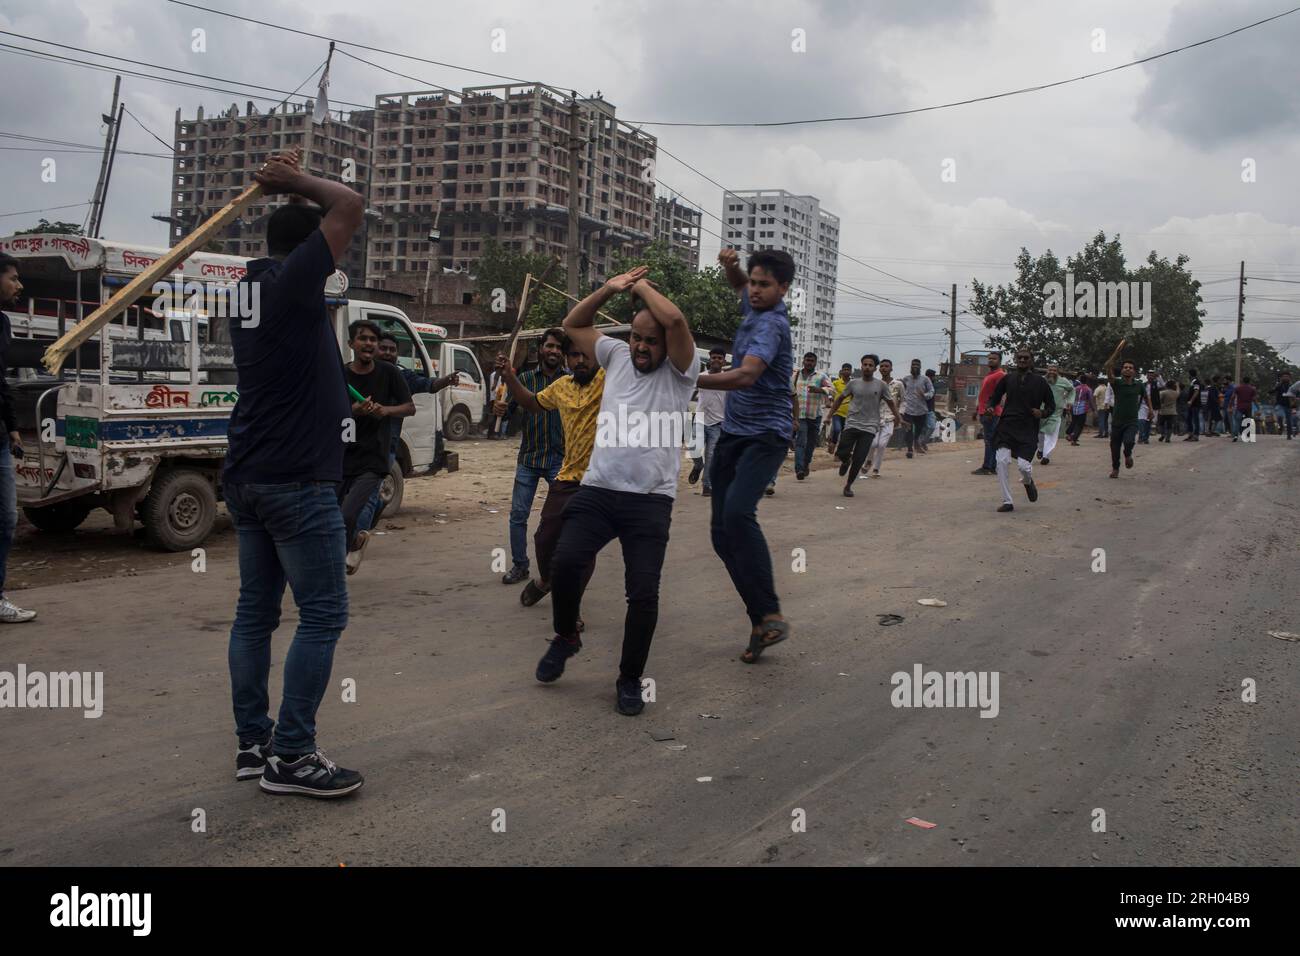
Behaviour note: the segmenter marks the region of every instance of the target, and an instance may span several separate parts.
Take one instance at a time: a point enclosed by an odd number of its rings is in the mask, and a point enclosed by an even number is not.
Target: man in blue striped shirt
[[[559,411],[550,411],[525,415],[512,496],[509,526],[512,567],[502,578],[502,584],[510,585],[529,580],[531,575],[527,549],[527,524],[540,479],[545,478],[549,487],[555,480],[564,456],[564,435]],[[537,394],[565,373],[562,331],[553,327],[545,332],[539,346],[539,366],[518,375],[519,382],[531,393]],[[494,403],[494,413],[511,415],[517,406],[513,401],[508,406],[504,403]]]

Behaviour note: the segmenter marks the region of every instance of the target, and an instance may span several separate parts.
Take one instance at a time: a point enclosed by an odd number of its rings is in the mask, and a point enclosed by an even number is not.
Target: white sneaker
[[[20,608],[6,598],[0,598],[0,623],[19,623],[32,620],[37,616],[37,612]]]
[[[362,561],[365,549],[368,544],[370,532],[362,531],[357,533],[357,538],[359,545],[356,550],[350,551],[347,553],[345,561],[346,567],[346,574],[351,575],[355,573],[359,567]]]

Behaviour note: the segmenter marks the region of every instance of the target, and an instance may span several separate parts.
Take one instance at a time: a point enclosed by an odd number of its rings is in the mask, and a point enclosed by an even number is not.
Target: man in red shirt
[[[978,397],[977,408],[972,418],[981,423],[985,448],[983,464],[971,473],[975,475],[996,475],[995,449],[993,438],[1001,411],[1001,405],[991,406],[989,401],[998,383],[1006,374],[1001,368],[1001,352],[991,351],[988,357],[989,371],[982,381]]]
[[[1257,395],[1257,388],[1251,382],[1250,377],[1245,376],[1234,391],[1235,408],[1231,414],[1232,434],[1232,442],[1238,442],[1240,433],[1242,420],[1252,416],[1252,407]]]

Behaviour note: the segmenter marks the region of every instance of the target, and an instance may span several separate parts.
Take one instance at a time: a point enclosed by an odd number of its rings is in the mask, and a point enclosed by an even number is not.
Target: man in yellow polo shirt
[[[559,411],[564,437],[564,457],[555,481],[550,484],[534,537],[538,576],[527,583],[520,596],[523,606],[533,606],[550,591],[550,565],[563,525],[563,513],[569,501],[579,488],[587,468],[594,444],[605,379],[605,369],[596,367],[594,361],[565,336],[562,346],[570,374],[561,376],[535,394],[520,382],[504,354],[498,354],[496,364],[518,405],[529,412]],[[594,570],[594,561],[583,573],[582,586],[584,590]]]
[[[831,429],[827,441],[827,452],[833,455],[840,436],[843,430],[849,406],[846,402],[843,406],[839,406],[839,399],[844,389],[852,378],[852,364],[844,363],[837,378],[833,380],[834,394],[830,399],[831,405],[840,409],[833,415],[830,423]]]

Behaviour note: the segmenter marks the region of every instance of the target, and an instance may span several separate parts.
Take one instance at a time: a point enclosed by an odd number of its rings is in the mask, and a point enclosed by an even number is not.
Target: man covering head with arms
[[[641,680],[657,622],[659,585],[680,468],[680,452],[688,406],[699,372],[693,337],[680,310],[646,280],[647,268],[641,267],[611,279],[577,305],[564,320],[563,329],[582,352],[593,355],[606,372],[595,443],[580,489],[569,500],[550,569],[555,637],[536,669],[536,679],[549,684],[562,676],[567,659],[581,648],[577,625],[584,572],[607,543],[618,537],[623,553],[627,602],[620,672],[616,683],[617,711],[630,717],[642,711]],[[612,296],[629,291],[646,303],[633,317],[628,343],[609,337],[592,327],[596,313]],[[680,426],[667,436],[654,423],[675,422]]]

